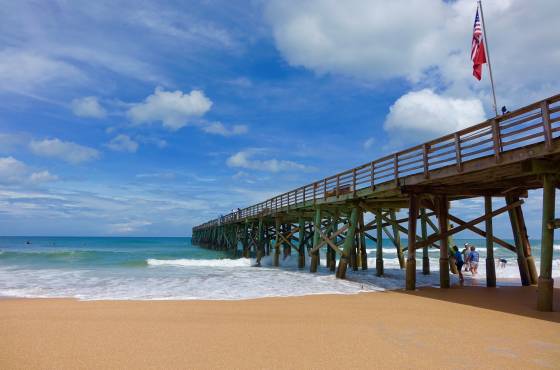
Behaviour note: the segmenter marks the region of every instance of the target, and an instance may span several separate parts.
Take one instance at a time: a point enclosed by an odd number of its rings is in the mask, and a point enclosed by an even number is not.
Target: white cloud
[[[128,136],[123,134],[119,134],[110,141],[106,146],[112,150],[117,151],[124,151],[132,153],[136,152],[138,148],[138,143],[133,140]]]
[[[383,128],[391,135],[395,144],[417,144],[423,141],[435,138],[444,134],[456,131],[480,122],[484,121],[484,111],[481,101],[475,98],[471,99],[459,99],[438,95],[428,88],[415,92],[410,92],[402,96],[391,106]]]
[[[111,232],[119,234],[126,234],[130,233],[135,232],[144,227],[152,224],[152,222],[144,220],[134,220],[130,221],[121,223],[116,223],[111,225]]]
[[[58,179],[58,177],[49,173],[48,171],[35,172],[31,172],[27,165],[24,163],[10,156],[8,157],[0,157],[0,184],[15,184],[30,183],[35,184],[45,182],[54,181]]]
[[[267,14],[272,26],[276,45],[287,60],[293,65],[306,67],[321,73],[330,72],[339,72],[351,76],[387,79],[401,76],[416,78],[421,71],[438,60],[445,51],[439,49],[437,33],[450,15],[450,10],[441,0],[409,0],[377,1],[373,0],[325,1],[318,0],[298,1],[277,0],[269,3]]]
[[[231,156],[227,160],[227,165],[231,167],[251,169],[255,170],[271,172],[276,172],[294,170],[302,171],[309,170],[312,168],[299,163],[287,160],[270,159],[262,160],[252,158],[253,156],[262,151],[254,149],[248,149],[250,150],[241,151]]]
[[[153,94],[147,97],[144,102],[136,104],[128,110],[128,115],[134,123],[139,124],[161,122],[164,127],[170,130],[177,130],[188,124],[190,119],[204,115],[212,107],[212,101],[206,97],[202,91],[193,89],[190,93],[186,94],[178,90],[173,92],[164,90],[158,87]]]
[[[28,172],[26,165],[22,162],[10,156],[11,157],[4,157],[0,158],[0,181],[4,183],[12,183],[21,181]]]
[[[74,114],[79,117],[98,118],[102,118],[106,117],[107,112],[99,103],[98,98],[92,96],[72,100],[71,106]]]
[[[95,149],[77,144],[72,142],[65,142],[55,138],[53,139],[47,139],[40,141],[31,140],[30,147],[31,151],[36,154],[42,156],[60,159],[69,163],[76,164],[93,160],[99,158],[99,152]]]
[[[0,51],[0,79],[2,82],[0,89],[25,93],[28,93],[37,88],[49,84],[64,85],[71,81],[73,83],[85,81],[85,77],[80,70],[65,61],[61,60],[29,50],[8,48]]]
[[[32,183],[40,183],[54,181],[58,180],[58,176],[52,174],[48,171],[44,170],[45,171],[36,172],[31,174],[29,178]]]
[[[276,45],[289,64],[306,67],[319,73],[334,73],[372,81],[400,78],[406,79],[418,88],[429,86],[438,88],[445,87],[447,94],[457,97],[479,96],[489,109],[489,83],[486,69],[481,83],[472,78],[472,66],[469,56],[473,22],[477,2],[470,0],[445,1],[439,0],[349,0],[345,1],[299,0],[271,0],[267,7],[267,17],[272,27]],[[560,87],[560,76],[557,72],[560,61],[560,47],[555,32],[550,32],[560,11],[560,2],[553,0],[527,1],[498,0],[485,3],[485,13],[499,104],[519,105],[554,94]]]
[[[363,144],[364,149],[368,149],[372,148],[372,147],[376,140],[375,141],[375,137],[371,137],[367,139],[366,139]]]
[[[202,126],[202,130],[207,133],[225,136],[229,136],[238,135],[244,134],[248,132],[248,126],[244,125],[234,125],[228,128],[220,122],[213,122],[206,125]]]

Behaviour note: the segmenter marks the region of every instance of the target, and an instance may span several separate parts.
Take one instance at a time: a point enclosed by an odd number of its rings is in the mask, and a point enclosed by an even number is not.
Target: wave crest
[[[251,266],[251,260],[247,258],[242,258],[238,259],[169,259],[165,260],[159,259],[147,259],[146,261],[148,265],[153,266],[183,266],[206,267],[238,267]]]

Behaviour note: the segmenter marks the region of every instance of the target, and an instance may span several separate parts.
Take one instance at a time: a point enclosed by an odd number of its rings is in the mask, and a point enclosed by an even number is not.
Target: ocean
[[[322,264],[317,274],[310,274],[307,269],[297,269],[297,255],[292,255],[281,261],[281,268],[272,268],[270,256],[263,259],[263,268],[252,267],[254,260],[244,258],[232,259],[229,253],[209,250],[192,245],[190,238],[120,237],[0,237],[0,297],[63,297],[87,300],[189,300],[197,299],[214,300],[249,299],[264,297],[293,296],[316,294],[352,294],[365,291],[379,291],[404,288],[404,271],[399,269],[395,249],[388,240],[384,240],[384,255],[385,277],[376,277],[374,268],[367,271],[348,271],[348,279],[340,280],[324,267],[324,255],[321,260]],[[507,258],[506,268],[496,268],[498,278],[519,279],[516,258],[514,254],[500,247],[495,247],[495,258]],[[438,250],[431,250],[430,257],[432,275],[423,275],[419,270],[417,277],[417,286],[438,286]],[[456,239],[455,243],[460,246],[467,241],[476,246],[481,253],[479,275],[472,281],[484,285],[485,241],[480,239]],[[554,246],[553,277],[560,277],[560,241],[556,241]],[[532,240],[532,248],[539,269],[540,241]],[[369,267],[375,266],[375,246],[368,244]],[[421,251],[416,265],[421,269]],[[466,279],[474,279],[466,272]],[[458,281],[457,277],[451,276],[454,282]]]

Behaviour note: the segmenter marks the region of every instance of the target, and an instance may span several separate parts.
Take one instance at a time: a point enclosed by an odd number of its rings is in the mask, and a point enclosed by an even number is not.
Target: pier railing
[[[560,94],[506,114],[410,148],[397,152],[284,193],[259,203],[202,224],[193,229],[201,229],[218,224],[237,221],[250,217],[255,217],[273,214],[283,208],[300,206],[309,201],[315,201],[352,193],[368,188],[374,190],[377,185],[393,181],[398,184],[399,179],[412,175],[423,174],[427,180],[430,176],[430,171],[440,168],[455,165],[458,172],[462,171],[463,163],[470,160],[493,156],[498,164],[503,153],[537,143],[543,143],[547,149],[552,149],[554,139],[560,137]]]

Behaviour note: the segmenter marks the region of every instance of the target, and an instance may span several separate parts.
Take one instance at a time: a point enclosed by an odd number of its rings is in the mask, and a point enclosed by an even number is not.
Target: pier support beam
[[[422,248],[422,274],[426,275],[430,274],[430,266],[429,257],[428,244]],[[421,228],[422,238],[425,242],[428,236],[427,225],[427,217],[425,208],[420,208],[421,216]]]
[[[523,248],[523,243],[521,234],[520,225],[518,219],[518,214],[513,207],[508,212],[512,228],[512,230],[515,242],[518,264],[520,275],[521,282],[523,286],[527,286],[531,284],[530,281],[529,270],[527,262]],[[511,196],[506,196],[506,204],[509,205],[516,202],[515,198]]]
[[[515,210],[517,219],[518,227],[520,234],[521,243],[523,247],[523,251],[527,264],[529,278],[531,285],[536,285],[538,281],[538,275],[534,259],[531,253],[531,247],[527,231],[524,217],[522,207],[517,207],[513,209]],[[517,197],[516,200],[520,200]]]
[[[377,233],[376,259],[376,276],[381,276],[384,274],[383,251],[383,244],[382,239],[383,241],[382,217],[382,213],[381,209],[377,209],[375,213],[377,227],[376,229]]]
[[[366,245],[366,240],[364,226],[365,225],[364,220],[364,210],[361,210],[359,214],[359,226],[361,230],[359,237],[360,252],[361,258],[361,266],[362,270],[367,270],[368,268],[367,254]]]
[[[438,211],[437,213],[438,217],[440,234],[443,236],[440,240],[440,257],[439,261],[440,269],[440,288],[449,288],[450,286],[449,266],[448,245],[448,237],[446,234],[448,230],[448,209],[449,205],[448,203],[447,196],[443,195],[438,197],[437,202]]]
[[[327,246],[327,262],[326,264],[328,268],[329,268],[331,272],[335,272],[336,268],[336,251],[329,246]],[[329,238],[333,234],[337,232],[338,229],[339,215],[337,211],[332,219],[331,228],[330,226],[331,233],[329,234]],[[333,241],[336,245],[336,238],[335,236]]]
[[[274,247],[275,247],[273,259],[273,266],[278,267],[279,265],[280,249],[282,245],[282,243],[280,235],[282,233],[281,226],[280,218],[276,217],[275,222],[275,243]]]
[[[305,222],[304,218],[300,215],[298,219],[299,229],[299,236],[298,245],[299,249],[298,254],[298,268],[304,268],[305,266],[305,236],[306,238],[305,231]]]
[[[317,247],[321,240],[320,234],[321,224],[321,211],[318,206],[315,211],[315,215],[313,225],[314,232],[313,237],[313,248]],[[319,261],[319,250],[317,250],[311,253],[310,272],[314,273],[317,272]]]
[[[408,231],[408,253],[406,265],[406,290],[415,290],[416,286],[416,234],[418,211],[418,198],[416,194],[412,193],[410,196],[409,212]]]
[[[552,278],[552,265],[553,253],[554,231],[555,205],[555,179],[552,175],[546,174],[543,177],[543,204],[542,223],[541,248],[540,275],[538,279],[537,300],[537,307],[539,311],[553,311],[553,287],[554,281]],[[551,227],[548,224],[552,222]]]
[[[358,208],[353,206],[348,222],[348,228],[344,242],[344,246],[343,251],[341,256],[336,274],[337,278],[343,279],[346,277],[346,273],[348,262],[348,258],[350,251],[354,246],[354,237],[358,219]]]
[[[401,269],[405,268],[405,263],[402,245],[400,235],[399,224],[397,223],[396,212],[393,208],[390,211],[390,216],[391,224],[393,232],[395,244],[395,246],[397,250],[397,255],[399,262],[400,267]]]
[[[487,218],[485,222],[486,242],[487,257],[486,258],[486,283],[487,287],[496,287],[496,277],[493,246],[494,248],[493,235],[493,227],[492,218]],[[492,212],[492,196],[485,196],[485,213],[488,214]]]
[[[256,264],[257,266],[261,266],[261,260],[264,255],[264,229],[263,220],[261,217],[258,222],[257,238],[256,253]]]

